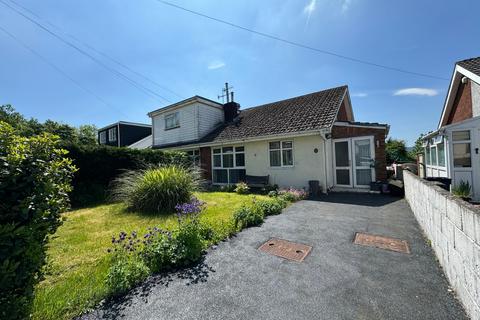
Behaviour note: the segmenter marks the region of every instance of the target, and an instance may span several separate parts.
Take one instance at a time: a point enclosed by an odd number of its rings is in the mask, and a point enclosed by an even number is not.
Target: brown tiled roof
[[[477,58],[473,58],[464,60],[457,62],[457,64],[469,71],[479,76],[480,76],[480,57],[475,57]]]
[[[317,130],[330,127],[334,122],[346,92],[348,86],[341,86],[297,97],[258,106],[240,111],[240,114],[234,123],[223,125],[212,132],[200,140],[199,143],[228,141],[256,137],[300,132],[304,131]]]

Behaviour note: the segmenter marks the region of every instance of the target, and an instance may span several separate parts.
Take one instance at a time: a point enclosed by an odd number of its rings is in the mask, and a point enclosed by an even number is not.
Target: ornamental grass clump
[[[130,210],[151,213],[170,213],[175,210],[175,206],[180,203],[188,203],[193,193],[200,187],[200,176],[198,170],[177,165],[167,166],[151,167],[146,169],[135,171],[128,171],[115,180],[112,195],[114,200],[125,202]]]

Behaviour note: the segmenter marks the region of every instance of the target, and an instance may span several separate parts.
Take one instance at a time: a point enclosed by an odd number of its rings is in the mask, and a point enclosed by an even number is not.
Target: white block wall
[[[453,196],[448,192],[431,182],[421,179],[410,172],[404,171],[405,197],[418,221],[427,236],[450,283],[468,313],[473,320],[480,320],[480,209]]]

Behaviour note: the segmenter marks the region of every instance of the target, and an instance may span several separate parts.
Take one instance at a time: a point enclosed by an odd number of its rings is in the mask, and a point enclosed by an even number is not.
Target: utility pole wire
[[[8,0],[25,11],[29,13],[38,19],[42,20],[54,28],[60,31],[65,35],[76,41],[86,47],[107,59],[129,71],[134,74],[155,85],[160,88],[169,92],[173,94],[179,98],[184,99],[184,97],[169,88],[165,86],[160,84],[147,76],[129,67],[123,63],[104,52],[103,52],[89,44],[81,40],[77,37],[64,31],[58,26],[41,17],[37,14],[28,8],[24,6],[13,0]]]
[[[118,112],[127,118],[127,115],[106,101],[101,97],[94,92],[87,88],[83,86],[83,85],[73,78],[60,68],[51,62],[34,49],[4,28],[0,25],[0,31],[4,32],[8,36],[20,45],[25,49],[34,55],[55,70],[73,83],[80,88],[95,98],[108,107]]]
[[[120,72],[112,68],[84,50],[80,48],[71,42],[63,38],[40,23],[31,18],[15,8],[11,6],[4,1],[0,0],[0,2],[13,11],[48,33],[62,42],[67,45],[71,47],[82,54],[86,56],[101,66],[108,71],[116,75],[117,77],[122,78],[141,91],[146,94],[153,98],[157,97],[171,103],[171,101],[146,87],[131,79],[127,76]]]
[[[207,19],[230,26],[231,27],[255,34],[267,38],[312,51],[319,53],[336,57],[342,59],[362,64],[393,71],[422,77],[448,81],[450,79],[444,77],[411,71],[396,67],[381,64],[353,57],[340,54],[330,51],[317,48],[304,44],[259,31],[239,25],[196,11],[181,6],[164,0],[155,0],[160,3]]]

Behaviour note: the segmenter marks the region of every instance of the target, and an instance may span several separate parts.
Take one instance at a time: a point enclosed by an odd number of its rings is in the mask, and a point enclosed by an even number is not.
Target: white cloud
[[[342,5],[341,9],[342,13],[345,13],[349,8],[352,2],[352,0],[344,0],[342,1]]]
[[[209,63],[208,68],[209,70],[213,70],[225,67],[226,65],[226,63],[220,60],[216,60]]]
[[[438,93],[438,91],[434,89],[424,88],[403,88],[405,89],[400,89],[394,92],[393,96],[408,96],[412,95],[429,96],[436,96]]]
[[[350,96],[355,97],[367,97],[368,95],[369,94],[362,92],[358,92],[360,93],[354,93]]]
[[[304,8],[304,13],[309,15],[310,16],[312,12],[316,9],[316,0],[310,0],[310,1]]]
[[[316,0],[310,0],[310,1],[304,8],[304,13],[308,15],[307,16],[306,26],[308,26],[311,15],[315,10],[316,8]]]

